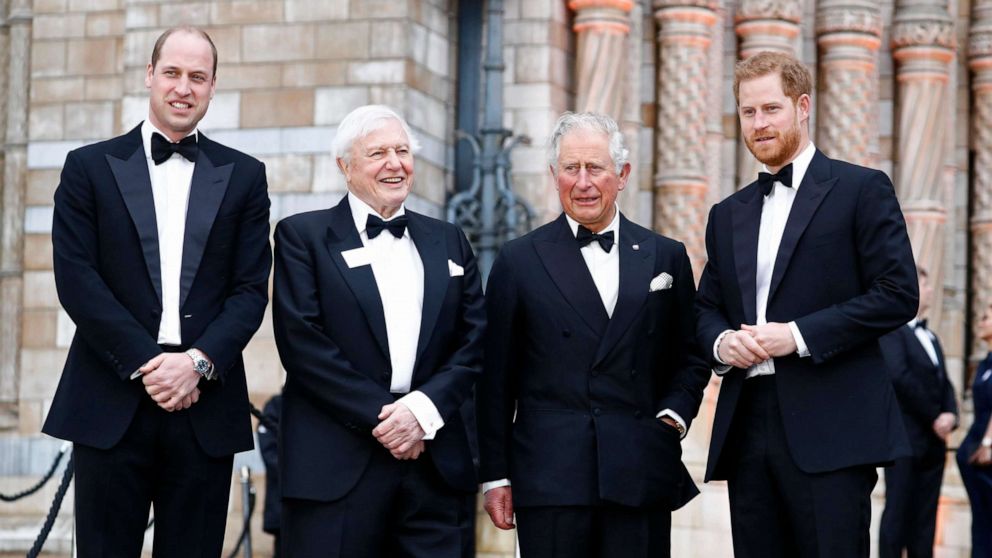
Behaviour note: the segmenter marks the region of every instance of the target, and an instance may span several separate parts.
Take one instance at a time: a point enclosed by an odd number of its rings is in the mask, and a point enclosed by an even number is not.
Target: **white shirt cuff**
[[[491,481],[482,483],[481,488],[482,493],[484,494],[490,490],[501,487],[506,486],[511,486],[510,480],[505,478],[499,480]]]
[[[719,355],[719,351],[718,351],[720,344],[725,337],[734,331],[729,329],[722,332],[716,339],[713,346],[713,356],[716,361],[720,363],[721,366],[714,366],[712,371],[718,375],[723,375],[733,367],[723,362]]]
[[[810,353],[801,333],[795,321],[791,321],[787,323],[789,326],[797,346],[797,352],[800,357],[809,357]]]
[[[422,392],[414,390],[396,401],[401,403],[409,409],[415,417],[425,433],[423,440],[433,440],[437,432],[444,426],[444,422],[433,402]]]
[[[142,376],[142,372],[139,370],[137,370],[131,374],[129,379],[132,380],[139,378]]]
[[[688,428],[687,424],[683,418],[676,412],[670,409],[664,409],[656,415],[656,418],[669,417],[676,421],[676,422],[682,426],[683,432],[686,432],[679,438],[684,438],[687,433]]]

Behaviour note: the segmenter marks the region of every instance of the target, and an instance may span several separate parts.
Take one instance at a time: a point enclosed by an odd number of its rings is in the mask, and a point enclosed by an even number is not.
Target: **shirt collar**
[[[791,163],[793,165],[792,176],[792,186],[793,190],[798,190],[815,154],[816,150],[815,146],[811,140],[807,145]],[[770,172],[767,166],[763,164],[762,167],[764,172]]]
[[[610,231],[614,232],[615,236],[618,236],[620,211],[618,205],[615,204],[615,213],[613,218],[609,225],[598,233],[601,234]],[[577,236],[578,228],[580,224],[572,218],[566,213],[565,216],[573,236]]]
[[[405,204],[401,205],[399,209],[388,219],[383,218],[378,212],[373,209],[366,203],[349,191],[347,197],[356,228],[360,235],[365,232],[368,215],[374,215],[385,221],[388,221],[405,214]],[[408,236],[409,232],[408,230],[404,232],[404,236]]]
[[[141,126],[141,133],[143,146],[146,157],[146,159],[152,159],[151,148],[151,138],[154,133],[158,133],[167,139],[169,137],[146,119],[143,122]],[[198,128],[194,128],[186,137],[198,134]]]

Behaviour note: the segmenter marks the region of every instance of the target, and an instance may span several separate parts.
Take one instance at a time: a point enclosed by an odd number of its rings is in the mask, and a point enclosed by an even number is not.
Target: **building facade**
[[[816,81],[812,127],[813,142],[828,155],[883,169],[892,178],[908,222],[914,253],[938,287],[931,319],[944,342],[950,374],[966,404],[970,365],[987,350],[972,334],[978,317],[992,298],[992,112],[992,0],[504,0],[503,5],[503,125],[532,140],[512,150],[512,186],[535,210],[541,224],[561,211],[548,174],[544,146],[556,118],[564,110],[595,110],[614,115],[630,140],[634,175],[619,204],[628,217],[687,243],[697,277],[705,262],[703,235],[708,207],[755,178],[758,167],[741,142],[731,87],[734,61],[767,48],[794,53],[810,66]],[[0,492],[8,493],[31,483],[46,469],[59,444],[38,434],[60,374],[74,326],[58,305],[51,265],[52,198],[66,152],[72,148],[126,132],[145,118],[147,103],[143,77],[153,41],[163,28],[179,24],[201,25],[211,34],[219,50],[218,90],[200,129],[213,138],[257,156],[267,164],[273,223],[292,213],[336,204],[346,187],[328,152],[338,122],[355,106],[368,103],[390,104],[406,117],[422,141],[411,208],[440,217],[451,194],[467,187],[456,128],[472,131],[482,101],[479,43],[489,3],[479,0],[0,0],[0,299]],[[731,556],[725,487],[714,482],[674,518],[675,556]],[[0,552],[23,552],[34,540],[55,488],[53,482],[37,495],[0,507]],[[938,529],[941,557],[967,557],[969,516],[966,497],[953,463],[948,464]],[[260,408],[284,380],[268,318],[245,353],[251,399]],[[715,379],[684,449],[691,472],[701,480],[717,383]],[[477,531],[478,557],[513,556],[513,534],[496,531],[481,514]],[[64,505],[46,550],[68,553],[71,548],[71,497]],[[234,484],[227,544],[232,547],[241,527],[239,489]],[[255,553],[263,555],[270,547],[255,515]],[[876,523],[884,496],[878,484]],[[257,468],[258,460],[247,456],[241,461]]]

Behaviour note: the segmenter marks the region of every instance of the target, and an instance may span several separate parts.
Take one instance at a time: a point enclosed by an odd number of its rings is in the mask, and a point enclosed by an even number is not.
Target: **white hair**
[[[350,162],[352,144],[358,139],[382,127],[390,120],[395,120],[399,122],[408,138],[411,152],[416,153],[420,148],[420,144],[407,123],[396,111],[384,105],[365,105],[351,111],[339,124],[331,145],[331,154],[336,159],[340,158],[346,163]]]
[[[624,166],[628,163],[629,151],[626,147],[624,138],[615,120],[608,116],[600,113],[586,112],[581,113],[565,112],[557,121],[549,140],[548,155],[548,161],[551,168],[557,170],[561,139],[568,133],[576,129],[583,129],[601,132],[609,136],[609,150],[617,175],[621,173]]]

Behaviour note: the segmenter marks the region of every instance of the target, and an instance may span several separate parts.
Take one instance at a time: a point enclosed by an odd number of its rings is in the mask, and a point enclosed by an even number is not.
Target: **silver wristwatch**
[[[192,359],[195,371],[207,380],[211,380],[215,378],[214,369],[212,363],[202,356],[200,352],[194,349],[189,349],[184,353]]]

